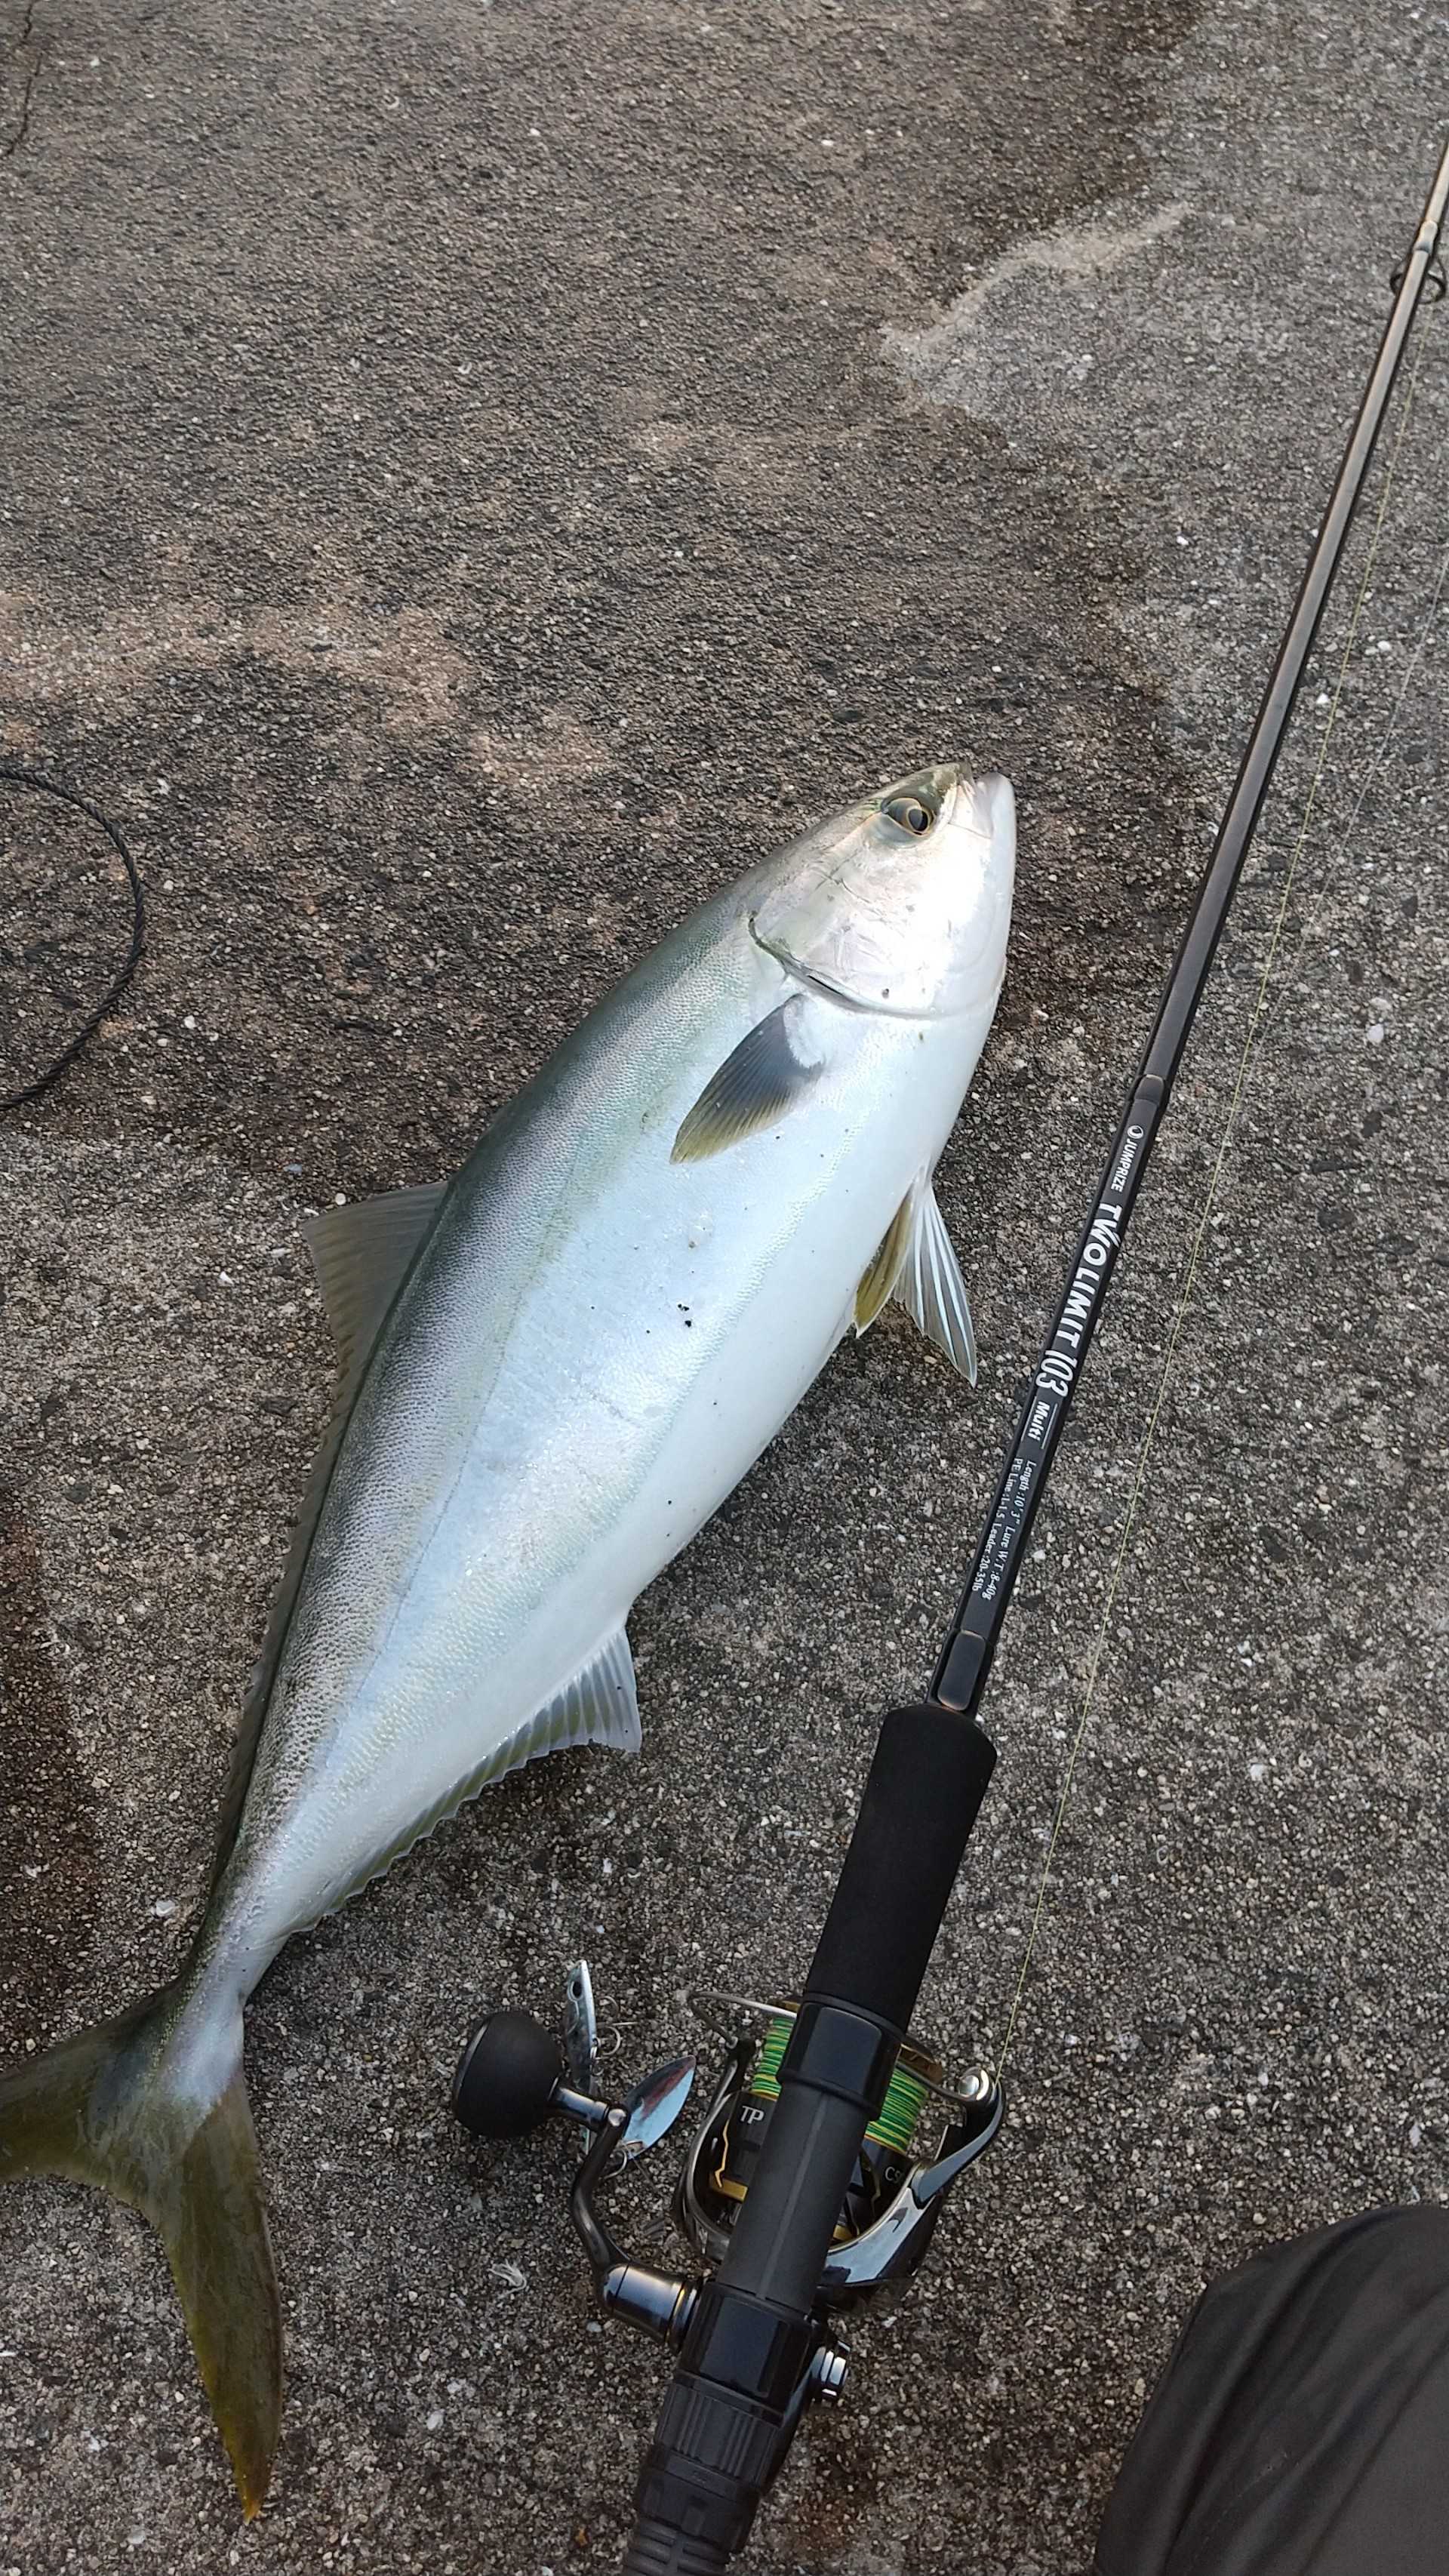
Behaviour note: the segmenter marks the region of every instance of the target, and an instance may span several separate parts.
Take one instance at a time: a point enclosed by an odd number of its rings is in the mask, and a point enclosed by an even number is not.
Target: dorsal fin
[[[447,1186],[446,1182],[398,1190],[324,1212],[307,1225],[305,1232],[316,1276],[335,1339],[344,1379],[357,1363],[364,1363],[381,1323],[441,1205]]]
[[[219,1819],[213,1886],[230,1858],[250,1782],[272,1684],[331,1475],[361,1377],[382,1324],[439,1210],[447,1183],[400,1190],[325,1213],[306,1227],[309,1249],[337,1347],[340,1371],[333,1408],[302,1496],[287,1557],[246,1693]]]

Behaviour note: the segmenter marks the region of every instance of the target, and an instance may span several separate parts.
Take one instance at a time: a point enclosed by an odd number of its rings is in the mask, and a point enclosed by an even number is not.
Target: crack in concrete
[[[17,64],[34,42],[36,47],[35,58],[27,71],[20,99],[19,120],[13,133],[0,147],[0,159],[8,160],[18,152],[26,141],[29,133],[31,102],[42,59],[42,52],[35,33],[35,0],[28,0],[11,58]]]

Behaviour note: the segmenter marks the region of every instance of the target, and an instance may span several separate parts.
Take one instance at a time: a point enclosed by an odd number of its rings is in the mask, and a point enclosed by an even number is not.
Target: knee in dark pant
[[[1395,2576],[1441,2576],[1448,2565],[1449,2485],[1443,2429],[1449,2418],[1449,2208],[1423,2203],[1373,2210],[1265,2251],[1209,2288],[1193,2315],[1128,2452],[1098,2540],[1097,2576],[1279,2576],[1311,2567],[1326,2576],[1392,2569]]]
[[[1401,2276],[1421,2286],[1435,2280],[1449,2281],[1449,2208],[1428,2202],[1382,2208],[1343,2223],[1323,2239],[1330,2244],[1335,2235],[1345,2242],[1358,2237],[1357,2250],[1366,2268]]]
[[[1449,2209],[1436,2203],[1424,2202],[1406,2206],[1396,2206],[1378,2213],[1386,2241],[1411,2252],[1418,2259],[1449,2264]]]

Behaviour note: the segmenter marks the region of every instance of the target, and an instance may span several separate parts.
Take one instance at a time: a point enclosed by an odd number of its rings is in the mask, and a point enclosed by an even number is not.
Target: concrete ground
[[[59,2183],[0,2199],[0,2576],[563,2576],[616,2563],[628,2488],[663,2380],[651,2350],[601,2331],[564,2215],[562,2136],[499,2153],[471,2149],[446,2110],[448,2073],[484,2000],[549,2007],[581,1946],[592,1961],[621,2068],[642,2068],[691,2026],[683,1989],[771,1990],[798,1973],[817,1928],[881,1707],[926,1673],[1437,157],[1446,22],[1430,6],[1307,0],[4,0],[0,9],[0,748],[83,785],[129,830],[149,889],[150,947],[105,1037],[46,1100],[1,1122],[0,2047],[19,2052],[120,2006],[181,1955],[206,1863],[243,1681],[324,1409],[330,1377],[299,1231],[309,1208],[444,1171],[589,1003],[668,923],[798,819],[958,749],[1011,772],[1022,800],[1019,896],[998,1028],[942,1175],[985,1356],[974,1398],[907,1329],[844,1349],[737,1498],[642,1602],[634,1620],[646,1748],[638,1767],[571,1758],[493,1795],[278,1965],[250,2016],[252,2078],[286,2312],[290,2388],[271,2502],[244,2532],[197,2386],[163,2262],[131,2215]],[[1322,784],[1296,874],[1287,875],[1372,525],[1360,534],[1040,1533],[993,1692],[997,1783],[943,1938],[923,2019],[958,2061],[1001,2045],[1063,1766],[1177,1293],[1279,901],[1286,938],[1151,1464],[1010,2067],[1012,2110],[898,2313],[861,2324],[848,2399],[816,2419],[762,2519],[749,2565],[783,2570],[1079,2576],[1125,2438],[1197,2289],[1274,2236],[1383,2200],[1446,2190],[1446,904],[1443,464],[1448,320],[1428,326]],[[125,891],[93,834],[18,800],[0,808],[0,1088],[41,1063],[120,950]],[[642,2221],[664,2206],[664,2160],[629,2187]]]

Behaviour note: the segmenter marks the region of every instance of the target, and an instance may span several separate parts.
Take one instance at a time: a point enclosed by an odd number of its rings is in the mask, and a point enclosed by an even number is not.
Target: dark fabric
[[[1192,2315],[1129,2450],[1098,2536],[1095,2576],[1445,2576],[1449,2568],[1449,2210],[1424,2205],[1374,2212],[1270,2251],[1209,2288]]]

